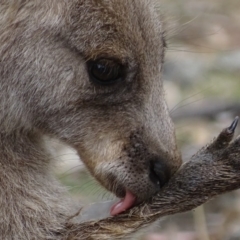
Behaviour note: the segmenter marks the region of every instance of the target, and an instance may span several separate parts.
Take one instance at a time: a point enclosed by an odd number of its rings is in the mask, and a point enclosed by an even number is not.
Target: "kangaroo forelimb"
[[[63,239],[85,239],[89,240],[106,239],[121,239],[164,216],[174,214],[191,210],[206,202],[216,196],[236,189],[240,188],[240,136],[234,140],[233,139],[235,129],[238,123],[238,118],[236,118],[230,127],[223,130],[219,136],[193,156],[189,161],[182,165],[179,170],[162,190],[148,202],[142,204],[123,214],[110,218],[99,221],[76,224],[67,223],[67,230]]]

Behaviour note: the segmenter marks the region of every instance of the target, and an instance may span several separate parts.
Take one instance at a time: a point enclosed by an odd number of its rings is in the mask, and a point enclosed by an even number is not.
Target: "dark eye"
[[[97,83],[105,85],[110,84],[123,80],[124,74],[124,66],[115,61],[110,59],[98,59],[100,60],[90,61],[88,63],[89,74],[92,81]]]

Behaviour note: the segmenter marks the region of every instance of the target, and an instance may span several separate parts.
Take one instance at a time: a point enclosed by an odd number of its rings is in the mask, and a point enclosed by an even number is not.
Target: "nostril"
[[[162,187],[166,184],[170,177],[170,172],[169,168],[163,161],[158,158],[156,158],[151,160],[150,161],[150,168],[149,177],[152,182],[160,187]]]

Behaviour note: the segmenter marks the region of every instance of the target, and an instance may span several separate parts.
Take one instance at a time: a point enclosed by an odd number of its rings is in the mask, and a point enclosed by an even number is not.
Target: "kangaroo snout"
[[[166,166],[168,165],[159,157],[155,157],[150,160],[149,175],[150,180],[158,187],[160,188],[164,186],[164,184],[168,181],[170,177],[170,173],[171,171],[170,166]]]
[[[178,154],[172,155],[167,151],[160,145],[155,149],[153,144],[148,139],[149,137],[144,133],[143,129],[139,130],[136,130],[131,133],[123,140],[118,139],[118,141],[112,140],[109,146],[103,149],[106,155],[105,159],[97,160],[95,158],[95,166],[90,167],[93,175],[110,191],[122,199],[120,204],[112,208],[111,214],[114,215],[118,214],[122,212],[136,204],[148,199],[161,189],[176,170],[181,162],[180,158]],[[122,128],[121,135],[124,136],[123,131],[130,132],[126,128]],[[126,198],[130,202],[129,205],[125,203]]]

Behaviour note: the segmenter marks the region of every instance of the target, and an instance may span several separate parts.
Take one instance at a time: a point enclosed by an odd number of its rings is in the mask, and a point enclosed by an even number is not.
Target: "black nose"
[[[160,188],[164,186],[164,184],[166,184],[170,178],[170,169],[164,161],[157,157],[150,160],[150,166],[149,177],[152,182]]]

